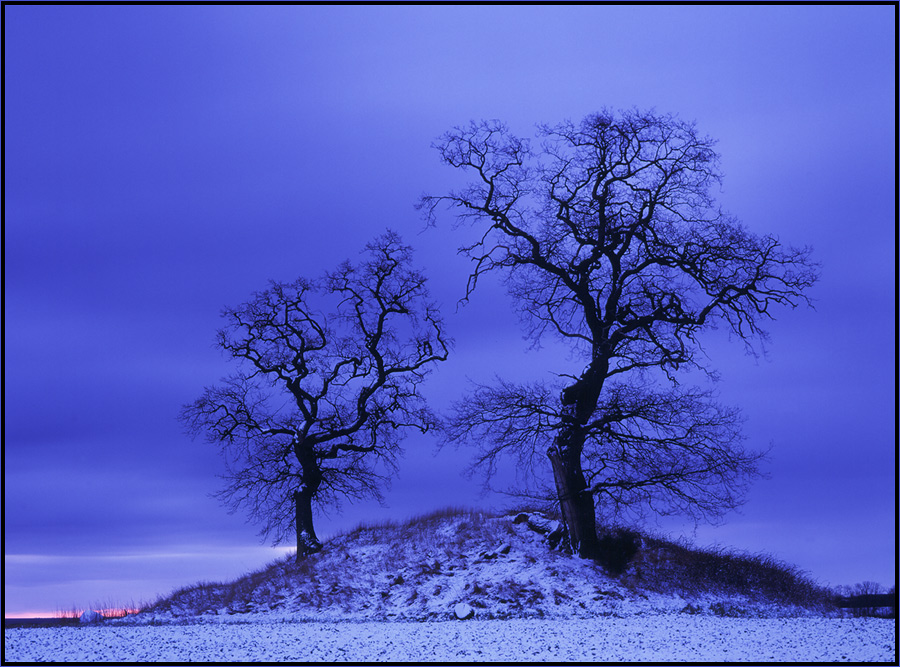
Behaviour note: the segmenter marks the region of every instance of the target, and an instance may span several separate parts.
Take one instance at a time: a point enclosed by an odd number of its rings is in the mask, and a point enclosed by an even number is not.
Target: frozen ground
[[[895,626],[892,620],[838,618],[839,612],[823,602],[817,588],[788,568],[724,555],[712,556],[643,538],[624,572],[615,577],[598,564],[551,549],[539,515],[490,517],[477,512],[449,510],[395,524],[363,527],[330,540],[323,551],[296,562],[289,557],[232,582],[196,584],[172,593],[135,615],[98,625],[5,630],[4,661],[112,662],[153,661],[251,662],[566,662],[679,661],[690,662],[858,662],[895,660]]]
[[[330,662],[533,661],[557,662],[579,661],[792,662],[895,661],[895,621],[883,619],[791,618],[748,619],[678,614],[662,614],[634,617],[557,620],[510,619],[427,622],[305,622],[200,623],[191,625],[62,627],[5,630],[5,661],[125,662],[138,661],[225,661]]]
[[[252,621],[453,621],[456,605],[468,605],[478,620],[622,617],[676,613],[755,618],[822,616],[815,604],[799,605],[808,584],[779,568],[742,566],[741,561],[709,558],[672,546],[643,544],[621,577],[612,576],[599,564],[549,548],[546,536],[532,527],[546,520],[534,514],[526,523],[511,515],[493,518],[474,512],[449,511],[411,520],[405,524],[364,527],[330,540],[323,551],[295,563],[291,557],[229,583],[202,583],[174,592],[125,622],[138,624],[233,620]],[[794,591],[786,597],[779,591]]]

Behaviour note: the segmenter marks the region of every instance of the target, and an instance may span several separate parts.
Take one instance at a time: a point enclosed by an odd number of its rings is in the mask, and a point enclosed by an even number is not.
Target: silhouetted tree
[[[298,279],[291,283],[273,283],[246,303],[222,313],[228,324],[218,333],[217,344],[231,358],[243,362],[244,369],[210,388],[196,401],[184,407],[181,418],[194,435],[202,431],[211,442],[220,444],[228,466],[227,484],[219,497],[233,509],[243,507],[262,528],[262,533],[279,543],[293,527],[296,532],[298,558],[322,549],[313,526],[313,506],[337,504],[341,498],[381,497],[381,488],[395,467],[402,437],[410,429],[426,432],[438,423],[420,393],[420,385],[433,363],[447,359],[448,345],[440,315],[429,299],[424,275],[410,267],[411,251],[390,231],[367,246],[367,258],[358,265],[345,262],[319,280]]]
[[[518,386],[505,382],[479,387],[471,398],[460,403],[449,425],[450,440],[472,440],[480,447],[479,462],[490,476],[500,455],[511,454],[530,471],[547,455],[572,549],[584,556],[597,556],[595,497],[609,510],[683,512],[713,518],[738,505],[747,480],[757,473],[760,454],[742,448],[738,412],[715,404],[709,391],[680,387],[675,373],[690,367],[702,368],[698,334],[722,324],[752,347],[767,338],[762,326],[777,306],[809,303],[803,292],[817,279],[809,250],[785,247],[774,236],[756,236],[716,206],[709,188],[720,181],[713,141],[697,134],[694,126],[671,116],[631,111],[617,115],[604,110],[580,122],[540,127],[543,142],[537,152],[499,121],[475,122],[447,133],[436,146],[444,163],[475,175],[466,189],[441,196],[424,196],[419,205],[433,224],[440,204],[458,209],[459,219],[479,228],[474,240],[459,249],[474,262],[464,299],[469,299],[483,274],[501,272],[535,346],[547,336],[559,337],[585,365],[580,374],[563,376],[563,383]]]

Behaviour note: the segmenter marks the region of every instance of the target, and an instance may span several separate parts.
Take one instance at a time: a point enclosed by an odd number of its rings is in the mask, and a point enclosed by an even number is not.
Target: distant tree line
[[[897,600],[896,585],[887,590],[877,582],[865,581],[852,586],[839,586],[834,590],[836,604],[840,607],[845,609],[852,615],[858,617],[882,617],[897,618]]]

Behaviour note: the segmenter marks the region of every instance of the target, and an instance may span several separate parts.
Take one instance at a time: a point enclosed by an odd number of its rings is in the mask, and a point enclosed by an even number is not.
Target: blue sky
[[[817,309],[778,313],[767,359],[756,360],[719,335],[709,338],[722,401],[742,407],[750,445],[774,445],[767,479],[756,482],[741,513],[716,528],[666,523],[671,534],[778,556],[827,584],[894,583],[896,521],[895,378],[895,6],[346,6],[43,6],[5,5],[4,456],[5,613],[22,615],[109,601],[147,600],[193,581],[232,578],[277,556],[240,514],[230,515],[211,498],[224,468],[213,446],[186,438],[175,418],[181,406],[232,369],[212,345],[222,306],[240,303],[270,280],[313,276],[356,254],[388,225],[414,247],[456,342],[455,353],[427,384],[434,407],[441,409],[465,393],[468,379],[488,381],[494,374],[539,379],[567,360],[555,347],[529,353],[502,287],[488,283],[460,310],[468,267],[454,252],[460,241],[448,217],[427,231],[413,205],[423,192],[440,193],[458,182],[430,146],[444,131],[473,119],[499,118],[525,136],[539,123],[581,118],[606,106],[674,112],[717,140],[725,179],[718,201],[755,232],[776,234],[788,244],[813,246],[823,277],[812,293]],[[384,508],[367,502],[318,519],[320,537],[365,521],[404,517],[447,505],[505,505],[502,495],[481,496],[479,482],[459,476],[470,457],[465,450],[441,449],[428,437],[412,437]]]

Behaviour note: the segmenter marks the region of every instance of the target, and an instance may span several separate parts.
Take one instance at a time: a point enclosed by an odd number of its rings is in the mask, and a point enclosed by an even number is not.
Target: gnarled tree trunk
[[[302,473],[302,484],[300,489],[292,494],[295,505],[295,521],[297,541],[296,559],[300,560],[306,556],[319,551],[323,548],[316,535],[313,523],[312,501],[322,481],[322,471],[314,448],[300,440],[294,442],[294,451],[300,465]]]
[[[587,489],[587,484],[582,466],[582,454],[585,442],[585,427],[595,408],[608,371],[608,359],[595,352],[592,362],[582,375],[575,383],[563,390],[560,397],[562,422],[560,430],[548,452],[562,515],[565,522],[572,551],[584,558],[598,559],[600,551],[596,528],[595,508],[592,494]]]
[[[313,525],[312,500],[312,494],[306,489],[292,493],[295,505],[295,513],[297,544],[296,558],[299,560],[322,549],[322,545],[317,538]]]
[[[551,463],[554,479],[563,519],[566,525],[570,545],[573,551],[581,557],[595,559],[599,557],[599,546],[597,536],[594,504],[592,495],[585,490],[587,486],[581,464],[581,448],[574,451],[570,443],[565,442],[569,434],[563,433],[557,437],[547,453]]]

